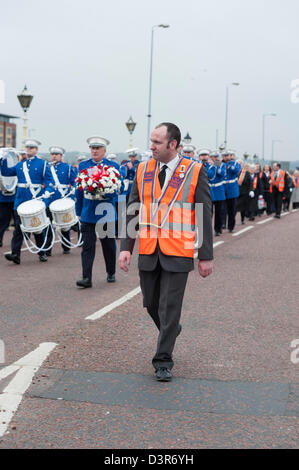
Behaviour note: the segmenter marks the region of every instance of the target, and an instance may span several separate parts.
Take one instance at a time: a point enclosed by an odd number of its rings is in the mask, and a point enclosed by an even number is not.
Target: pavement
[[[136,249],[128,275],[117,269],[117,282],[110,285],[106,281],[100,244],[98,242],[92,289],[78,290],[74,284],[81,274],[80,249],[73,250],[69,256],[63,256],[59,244],[55,244],[52,256],[47,263],[40,263],[37,257],[24,250],[20,266],[13,265],[0,256],[1,281],[0,292],[2,302],[0,336],[5,345],[5,363],[0,364],[0,449],[35,448],[172,449],[247,448],[299,448],[299,355],[294,348],[299,347],[298,291],[299,252],[298,248],[299,212],[289,212],[279,220],[264,216],[240,226],[239,218],[233,235],[227,232],[214,240],[214,273],[203,280],[196,270],[189,275],[181,321],[183,328],[174,350],[173,382],[161,383],[155,380],[151,363],[157,339],[157,330],[143,307],[139,286]],[[10,232],[6,232],[1,253],[9,251]]]

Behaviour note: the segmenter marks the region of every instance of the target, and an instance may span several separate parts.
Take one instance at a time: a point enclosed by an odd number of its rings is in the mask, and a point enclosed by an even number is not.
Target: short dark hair
[[[180,130],[175,124],[168,122],[163,122],[156,126],[156,129],[161,127],[164,126],[167,128],[168,145],[172,140],[176,140],[177,143],[176,148],[178,147],[181,141],[181,134]]]

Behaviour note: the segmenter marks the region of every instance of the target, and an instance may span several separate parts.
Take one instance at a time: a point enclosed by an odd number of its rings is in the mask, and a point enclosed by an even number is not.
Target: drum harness
[[[25,244],[29,251],[33,254],[37,254],[45,249],[47,241],[49,228],[52,232],[52,242],[50,247],[47,247],[47,251],[53,247],[55,241],[54,230],[51,224],[49,218],[49,223],[46,229],[43,245],[39,248],[30,238],[24,230],[23,232],[23,236]],[[42,190],[42,184],[33,184],[31,181],[26,161],[24,161],[23,166],[24,176],[27,183],[19,183],[17,187],[29,188],[32,195],[33,199],[40,200],[46,196],[44,195],[37,197],[37,194]],[[45,161],[44,172],[45,172],[46,163]],[[54,193],[49,193],[52,194]]]

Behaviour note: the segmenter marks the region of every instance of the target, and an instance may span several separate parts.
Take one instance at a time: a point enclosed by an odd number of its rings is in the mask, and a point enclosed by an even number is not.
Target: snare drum
[[[75,201],[70,198],[63,198],[52,202],[49,207],[53,217],[53,223],[56,227],[61,229],[63,231],[67,231],[74,225],[78,222],[78,219],[75,212]]]
[[[50,222],[49,218],[46,215],[46,207],[44,202],[40,200],[34,199],[25,202],[19,205],[17,209],[18,214],[21,220],[21,225],[20,225],[22,232],[27,232],[39,234],[47,227],[49,226]]]
[[[14,195],[16,191],[17,181],[17,177],[13,176],[11,177],[3,176],[0,170],[0,189],[4,195],[11,196],[9,195]],[[18,163],[18,159],[17,152],[12,148],[1,148],[0,151],[0,159],[6,159],[8,168],[10,168]]]

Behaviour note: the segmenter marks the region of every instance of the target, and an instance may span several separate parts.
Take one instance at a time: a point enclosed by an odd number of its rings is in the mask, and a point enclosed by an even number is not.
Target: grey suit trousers
[[[172,370],[173,364],[172,353],[174,348],[178,330],[184,294],[188,276],[188,272],[173,272],[164,270],[161,265],[158,256],[156,268],[152,271],[139,271],[141,288],[143,296],[143,303],[156,325],[159,331],[156,353],[152,361],[153,365],[156,370],[160,367],[166,367]]]

